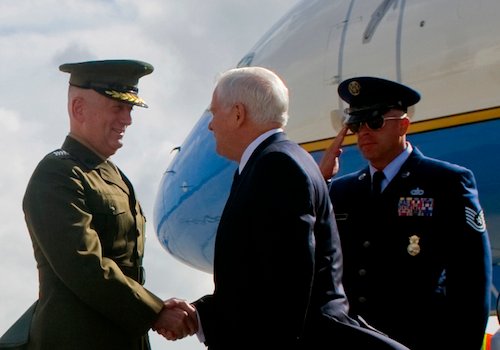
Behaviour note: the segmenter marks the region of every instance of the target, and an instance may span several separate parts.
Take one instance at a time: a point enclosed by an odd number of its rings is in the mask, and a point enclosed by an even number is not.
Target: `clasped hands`
[[[198,323],[196,309],[190,304],[187,301],[175,298],[172,298],[164,301],[164,306],[157,319],[153,325],[152,329],[169,340],[177,340],[196,333],[198,330]]]

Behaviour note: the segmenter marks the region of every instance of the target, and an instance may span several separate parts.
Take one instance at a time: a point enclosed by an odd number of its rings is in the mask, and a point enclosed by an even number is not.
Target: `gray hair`
[[[286,86],[283,82],[274,72],[262,67],[244,67],[228,70],[219,77],[215,91],[218,99],[224,108],[231,108],[235,103],[240,103],[244,105],[251,119],[260,124],[266,124],[270,122],[278,123],[283,127],[287,124],[288,118],[288,107],[289,103],[288,90]]]

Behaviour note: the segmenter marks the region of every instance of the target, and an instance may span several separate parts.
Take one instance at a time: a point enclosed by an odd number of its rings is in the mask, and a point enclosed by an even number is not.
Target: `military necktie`
[[[379,195],[381,192],[381,186],[382,182],[385,177],[383,171],[377,171],[373,174],[372,185],[372,193],[375,195]]]

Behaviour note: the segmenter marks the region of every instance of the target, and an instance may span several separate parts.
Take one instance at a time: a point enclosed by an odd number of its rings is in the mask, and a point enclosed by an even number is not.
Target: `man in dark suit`
[[[348,305],[342,286],[342,254],[327,187],[313,158],[297,144],[287,139],[283,131],[288,119],[288,90],[279,77],[268,69],[257,67],[231,69],[221,76],[213,93],[210,109],[213,116],[209,126],[216,140],[216,149],[219,154],[239,163],[231,191],[220,220],[215,244],[214,273],[215,292],[194,302],[201,324],[198,336],[212,350],[239,349],[317,349],[321,343],[326,347],[364,349],[353,344],[366,344],[368,349],[397,349],[399,345],[373,332],[358,327],[357,322],[348,317]]]
[[[413,89],[395,82],[373,77],[357,77],[342,82],[338,89],[340,97],[348,103],[346,127],[356,134],[359,149],[370,165],[359,171],[334,179],[330,190],[344,255],[344,284],[352,312],[361,316],[370,324],[414,350],[445,349],[481,349],[489,311],[489,294],[491,279],[491,261],[489,240],[473,174],[470,170],[454,164],[426,157],[406,140],[406,135],[410,122],[408,114],[414,112],[414,106],[421,98]],[[340,144],[347,130],[343,129],[319,164],[325,178],[329,178],[336,173]]]
[[[94,349],[107,349],[140,350],[149,349],[147,332],[151,327],[168,329],[179,337],[194,333],[198,328],[187,313],[195,310],[187,304],[177,301],[185,310],[167,308],[162,300],[144,287],[144,274],[142,263],[144,252],[145,218],[130,181],[111,161],[110,157],[122,146],[123,134],[132,121],[131,112],[134,106],[147,107],[138,94],[137,86],[139,78],[152,72],[154,68],[148,63],[132,60],[106,60],[63,64],[60,69],[71,74],[69,81],[68,106],[70,130],[61,148],[46,155],[34,170],[24,195],[23,206],[27,226],[31,237],[40,280],[39,297],[30,326],[28,349]]]

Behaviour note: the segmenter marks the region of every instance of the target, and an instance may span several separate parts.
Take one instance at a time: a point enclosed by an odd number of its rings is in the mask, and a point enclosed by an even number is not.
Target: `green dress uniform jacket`
[[[39,301],[32,320],[28,349],[72,350],[79,349],[149,349],[147,333],[163,306],[163,301],[143,287],[144,279],[142,264],[144,249],[145,219],[130,182],[111,162],[103,160],[96,154],[69,135],[60,149],[49,154],[39,163],[30,180],[23,201],[23,208],[28,229],[31,237],[39,275]]]

